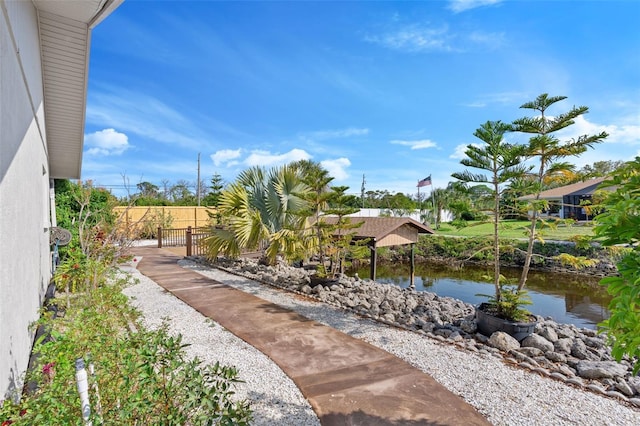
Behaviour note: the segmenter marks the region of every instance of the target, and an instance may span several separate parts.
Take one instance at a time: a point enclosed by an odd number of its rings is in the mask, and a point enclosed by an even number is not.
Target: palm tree
[[[500,281],[500,256],[499,233],[500,212],[501,186],[513,178],[521,176],[528,170],[522,163],[522,156],[525,152],[525,147],[521,145],[514,145],[506,143],[503,138],[504,134],[511,129],[511,125],[497,121],[488,121],[475,131],[474,135],[483,142],[484,146],[468,145],[465,153],[467,158],[460,160],[464,166],[489,172],[488,176],[481,173],[475,174],[467,170],[451,174],[455,178],[466,183],[486,183],[491,185],[492,191],[493,205],[491,209],[493,216],[494,283],[495,289],[495,305],[499,309],[498,314],[504,314],[500,310],[502,299],[502,289]]]
[[[300,169],[292,166],[285,166],[266,171],[259,166],[243,171],[234,183],[230,184],[221,194],[219,206],[220,212],[226,219],[227,226],[223,229],[211,228],[209,236],[204,241],[209,258],[215,258],[220,253],[232,257],[237,257],[243,249],[254,249],[263,248],[263,254],[268,263],[273,263],[280,252],[288,259],[293,259],[305,250],[307,239],[303,237],[307,217],[301,213],[308,209],[308,203],[300,196],[310,189],[302,182]]]
[[[538,168],[532,187],[533,199],[530,203],[531,219],[528,235],[528,245],[524,264],[518,287],[518,291],[522,290],[525,286],[533,253],[533,246],[537,238],[536,229],[539,212],[545,209],[545,203],[539,199],[546,178],[568,168],[570,164],[557,161],[570,156],[577,156],[585,152],[595,144],[601,142],[609,135],[605,132],[595,135],[584,135],[563,143],[553,134],[572,125],[576,118],[588,112],[588,106],[574,107],[568,112],[554,116],[546,116],[547,109],[554,104],[565,99],[567,96],[549,96],[545,93],[538,96],[534,101],[523,104],[521,108],[534,110],[539,112],[538,116],[521,118],[513,121],[513,130],[531,135],[527,148],[527,157],[537,160]]]
[[[471,212],[473,209],[472,205],[471,190],[466,183],[459,181],[452,181],[447,184],[446,188],[442,189],[438,188],[433,196],[435,204],[438,208],[437,217],[439,223],[441,222],[442,210],[447,210],[452,216],[454,220],[464,220],[465,213]]]
[[[327,209],[330,203],[336,196],[336,194],[329,185],[334,178],[329,176],[329,172],[318,163],[307,160],[301,160],[293,164],[301,170],[303,175],[302,180],[307,185],[308,191],[302,194],[297,194],[308,203],[309,209],[307,215],[313,219],[312,227],[315,229],[315,237],[317,244],[320,264],[325,265],[325,240],[330,237],[328,228],[322,219],[324,215],[323,211]]]
[[[434,220],[436,229],[439,229],[442,219],[442,211],[449,206],[450,197],[450,193],[447,189],[441,188],[436,188],[431,191],[431,194],[427,200],[427,203],[431,203],[433,208],[432,219]]]

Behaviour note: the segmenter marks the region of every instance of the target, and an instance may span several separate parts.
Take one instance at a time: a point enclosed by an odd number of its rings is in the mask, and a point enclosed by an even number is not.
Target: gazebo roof
[[[363,223],[360,227],[349,230],[349,232],[355,232],[355,238],[360,239],[371,238],[374,242],[378,242],[395,233],[400,233],[401,228],[408,228],[418,234],[434,234],[435,232],[429,227],[413,219],[405,217],[346,217],[352,224]],[[322,218],[326,223],[335,224],[338,218],[334,216],[330,216]]]

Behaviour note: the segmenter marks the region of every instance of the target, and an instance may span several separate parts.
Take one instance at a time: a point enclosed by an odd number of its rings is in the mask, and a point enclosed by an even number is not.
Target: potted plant
[[[482,295],[488,297],[488,302],[481,303],[476,310],[476,319],[480,333],[489,336],[497,331],[503,331],[520,341],[532,334],[537,323],[534,316],[527,310],[522,308],[522,306],[532,304],[526,290],[518,291],[516,286],[511,286],[501,282],[499,291],[495,296],[487,295]]]
[[[492,172],[490,176],[482,174],[474,174],[466,170],[460,173],[455,173],[451,175],[464,182],[485,183],[491,185],[492,203],[491,211],[493,218],[493,233],[492,244],[494,269],[492,278],[495,290],[494,295],[489,295],[487,303],[483,303],[476,309],[476,317],[479,331],[487,336],[496,331],[504,331],[520,340],[532,333],[535,327],[535,321],[531,321],[531,314],[521,307],[531,303],[525,291],[509,285],[505,283],[505,278],[500,273],[500,245],[499,236],[500,210],[501,186],[510,180],[524,175],[530,168],[522,164],[522,158],[526,151],[525,146],[508,144],[504,141],[503,137],[506,132],[511,130],[511,126],[501,122],[488,121],[475,131],[474,135],[482,141],[484,145],[468,145],[465,153],[467,158],[460,160],[462,164],[468,167]]]

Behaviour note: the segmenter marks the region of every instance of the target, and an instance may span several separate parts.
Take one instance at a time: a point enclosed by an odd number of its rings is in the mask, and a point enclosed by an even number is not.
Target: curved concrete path
[[[312,406],[323,425],[485,425],[489,424],[474,408],[439,384],[433,378],[387,352],[365,342],[306,318],[294,312],[181,267],[176,263],[181,257],[163,249],[138,247],[133,249],[134,254],[144,256],[137,269],[142,273],[183,301],[270,357],[296,384]]]

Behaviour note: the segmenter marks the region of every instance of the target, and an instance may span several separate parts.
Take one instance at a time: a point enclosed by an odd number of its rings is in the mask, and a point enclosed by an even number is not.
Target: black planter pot
[[[534,332],[537,321],[527,322],[515,322],[496,317],[484,311],[488,305],[487,303],[481,303],[476,309],[476,319],[479,332],[487,336],[491,336],[494,332],[499,331],[505,332],[515,338],[516,340],[521,341]]]
[[[321,285],[324,287],[329,287],[333,285],[338,283],[338,280],[331,278],[322,277],[318,277],[314,275],[312,275],[310,279],[310,287],[315,287],[319,285]]]

